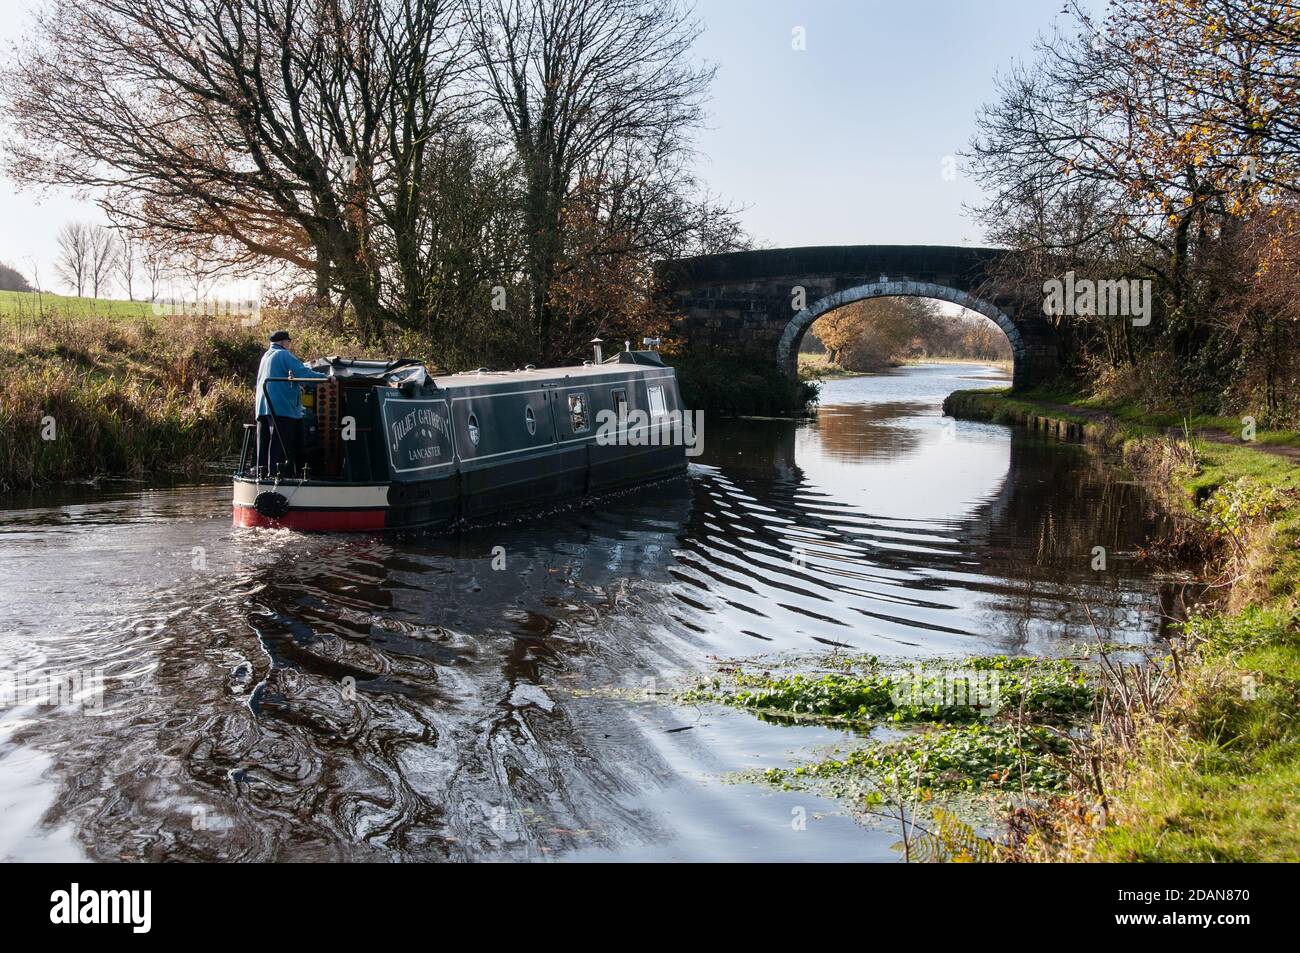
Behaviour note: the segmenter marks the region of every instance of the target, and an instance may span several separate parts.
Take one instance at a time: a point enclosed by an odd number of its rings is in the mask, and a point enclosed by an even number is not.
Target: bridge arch
[[[754,367],[767,366],[774,374],[795,375],[799,339],[816,318],[838,306],[869,297],[900,296],[928,297],[959,304],[996,322],[1010,340],[1013,352],[1013,389],[1022,389],[1046,382],[1058,373],[1059,361],[1055,331],[1044,315],[1041,293],[1006,277],[1024,272],[1016,253],[1005,249],[949,246],[856,245],[758,249],[659,262],[656,271],[656,293],[662,310],[673,317],[670,336],[680,353],[739,359]],[[795,293],[813,304],[792,313]]]
[[[1010,316],[994,304],[963,290],[932,282],[902,280],[898,281],[877,281],[842,289],[823,297],[794,315],[786,326],[777,344],[777,363],[792,380],[798,376],[798,350],[805,332],[820,317],[847,304],[878,297],[920,297],[950,302],[982,315],[997,324],[1009,339],[1013,353],[1013,363],[1024,355],[1025,346],[1020,330]]]

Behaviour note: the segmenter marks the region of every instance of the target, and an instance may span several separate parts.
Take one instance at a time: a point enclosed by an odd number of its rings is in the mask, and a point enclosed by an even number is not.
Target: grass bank
[[[287,327],[293,331],[297,354],[307,357],[340,352],[358,357],[411,356],[435,365],[424,342],[403,333],[368,348],[350,334],[326,331],[291,309],[264,308],[259,325],[247,328],[238,318],[155,314],[151,304],[10,292],[0,294],[0,496],[50,488],[75,480],[195,478],[229,468],[242,443],[242,424],[251,417],[253,383],[267,328]],[[774,366],[761,366],[726,355],[696,353],[670,361],[677,367],[686,406],[724,415],[754,414],[791,416],[806,413],[817,397],[817,381],[791,381]]]
[[[929,364],[975,364],[999,368],[1009,376],[1013,369],[1013,362],[1008,359],[993,359],[954,357],[939,357],[927,356],[907,359],[903,362],[905,366]]]
[[[929,364],[946,365],[981,365],[995,367],[1010,375],[1012,370],[1012,362],[1008,360],[991,360],[975,358],[945,357],[919,357],[882,363],[880,366],[863,370],[849,370],[838,364],[830,362],[825,354],[801,353],[798,358],[799,379],[809,381],[863,376],[880,373],[894,368]]]
[[[1066,438],[1094,441],[1120,452],[1128,466],[1162,490],[1169,504],[1188,516],[1178,539],[1152,541],[1150,552],[1197,558],[1216,598],[1188,620],[1167,654],[1139,667],[1111,667],[1087,738],[1072,748],[1075,784],[1059,799],[1023,805],[1015,818],[1013,845],[1020,859],[1144,861],[1279,861],[1300,859],[1300,541],[1300,469],[1291,450],[1300,445],[1300,435],[1290,431],[1254,432],[1254,440],[1242,440],[1244,421],[1146,412],[1132,406],[1114,406],[1062,391],[1019,394],[965,390],[949,397],[944,409],[953,416],[1022,424]]]
[[[118,478],[151,479],[196,478],[228,464],[241,445],[243,423],[251,417],[253,384],[267,326],[281,321],[292,326],[302,354],[360,351],[353,341],[294,324],[292,315],[272,316],[258,328],[247,328],[234,320],[197,317],[157,317],[112,307],[123,302],[100,302],[99,314],[87,315],[48,310],[42,315],[0,314],[0,494],[52,488],[67,482]]]
[[[798,372],[800,380],[808,381],[862,376],[886,369],[891,365],[883,365],[879,368],[872,370],[849,370],[838,364],[830,362],[825,354],[809,354],[803,353],[798,355]]]

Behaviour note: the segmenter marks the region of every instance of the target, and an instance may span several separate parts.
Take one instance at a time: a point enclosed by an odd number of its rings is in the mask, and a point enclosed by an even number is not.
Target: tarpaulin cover
[[[308,366],[320,373],[331,373],[334,378],[372,381],[398,387],[406,383],[413,383],[417,386],[423,386],[430,378],[422,362],[412,359],[399,359],[391,361],[349,359],[335,356],[317,359]]]

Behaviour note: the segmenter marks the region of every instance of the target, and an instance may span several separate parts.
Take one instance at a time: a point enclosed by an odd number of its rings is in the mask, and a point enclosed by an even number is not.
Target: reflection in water
[[[696,587],[677,592],[678,598],[715,618],[692,623],[710,631],[738,631],[782,649],[807,648],[808,640],[886,654],[988,651],[1044,654],[1092,637],[1088,613],[1118,641],[1146,642],[1161,626],[1150,579],[1133,572],[1126,556],[1153,531],[1158,518],[1141,488],[1125,481],[1089,450],[998,427],[944,419],[926,384],[945,392],[960,384],[943,368],[918,368],[898,377],[851,379],[830,390],[816,422],[800,429],[775,421],[744,421],[727,440],[710,442],[693,486],[696,501],[673,576]],[[735,613],[696,603],[697,590],[707,591],[730,609],[748,613],[748,625],[727,625]],[[1107,571],[1092,571],[1093,548],[1107,549]],[[747,651],[732,640],[717,651]]]
[[[735,713],[684,709],[654,701],[672,678],[722,656],[841,647],[900,656],[981,651],[1052,652],[1089,636],[1084,603],[1112,639],[1145,642],[1159,630],[1158,586],[1123,558],[1154,526],[1144,495],[1088,452],[995,427],[944,420],[937,402],[980,369],[926,368],[829,384],[817,420],[709,422],[705,454],[684,478],[587,507],[442,538],[309,537],[229,528],[225,488],[190,488],[0,513],[0,570],[11,582],[0,596],[0,661],[17,674],[103,669],[103,711],[90,714],[17,701],[0,712],[0,856],[122,859],[687,857],[890,858],[891,833],[865,829],[836,812],[793,834],[789,797],[715,780],[728,770],[784,764],[793,748],[837,741],[834,730],[769,726]],[[1090,570],[1093,546],[1107,547],[1108,570]]]

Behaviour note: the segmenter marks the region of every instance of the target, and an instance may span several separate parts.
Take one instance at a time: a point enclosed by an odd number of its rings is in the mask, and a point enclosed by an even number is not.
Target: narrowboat
[[[698,439],[682,406],[675,372],[657,352],[628,350],[578,366],[508,371],[479,370],[433,377],[420,362],[406,359],[389,362],[326,357],[307,365],[326,379],[303,381],[301,443],[274,475],[267,470],[264,437],[255,424],[245,425],[244,446],[233,487],[233,522],[240,527],[283,527],[303,531],[371,531],[443,528],[669,477],[684,471],[689,447]]]

